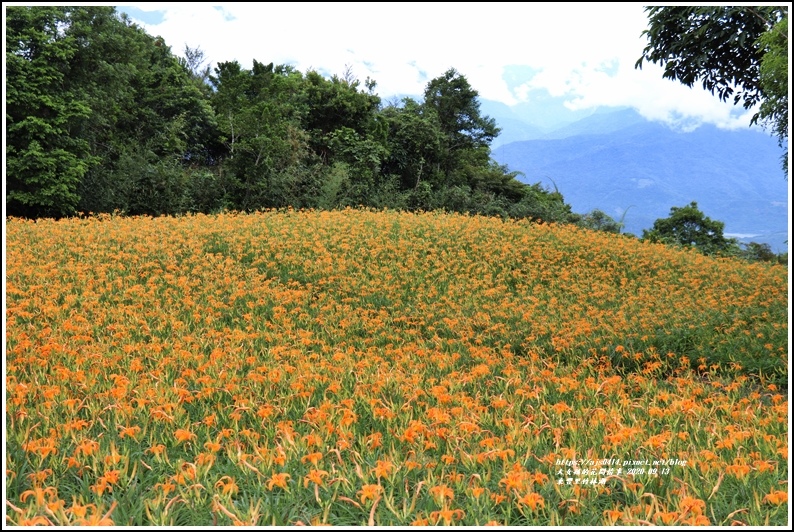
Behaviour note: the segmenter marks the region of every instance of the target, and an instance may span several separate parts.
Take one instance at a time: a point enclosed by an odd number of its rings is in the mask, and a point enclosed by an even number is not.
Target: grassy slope
[[[119,524],[195,524],[329,522],[333,524],[484,523],[526,524],[659,523],[785,523],[781,481],[787,477],[787,398],[777,391],[787,379],[787,278],[783,267],[713,259],[612,235],[477,217],[347,210],[343,212],[288,212],[173,218],[125,218],[27,222],[12,219],[7,226],[7,424],[8,498],[15,523],[42,517],[54,522],[79,522],[81,505],[94,504],[85,514],[97,518],[115,504],[108,518]],[[602,472],[605,485],[569,486],[557,460],[680,460],[665,474]]]

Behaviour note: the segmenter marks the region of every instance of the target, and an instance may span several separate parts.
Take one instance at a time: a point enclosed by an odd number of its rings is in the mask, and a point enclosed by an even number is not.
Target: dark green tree
[[[210,161],[215,129],[212,111],[204,95],[162,39],[152,37],[108,6],[50,7],[11,7],[7,23],[8,146],[7,151],[8,193],[6,200],[10,214],[66,216],[78,210],[100,212],[119,209],[125,212],[157,214],[182,211],[187,205],[185,193],[191,183],[188,168]]]
[[[210,79],[214,89],[212,103],[218,120],[226,150],[222,167],[231,184],[230,201],[234,207],[247,210],[291,205],[303,207],[302,201],[311,193],[312,159],[308,135],[300,124],[308,110],[301,96],[304,85],[303,76],[291,67],[283,65],[264,64],[254,60],[252,70],[243,69],[237,61],[219,63]]]
[[[331,148],[331,137],[339,130],[348,130],[353,132],[360,138],[368,138],[381,128],[376,119],[380,106],[380,98],[368,91],[359,90],[359,82],[348,72],[344,79],[333,75],[329,80],[315,71],[311,70],[306,73],[303,90],[303,98],[307,111],[303,118],[303,127],[310,134],[312,147],[325,163],[333,163],[335,154]]]
[[[777,257],[769,244],[765,243],[751,242],[743,246],[743,249],[740,255],[748,260],[760,262],[769,262],[776,261]]]
[[[209,80],[212,73],[211,67],[207,62],[206,53],[199,47],[192,48],[186,44],[183,53],[183,57],[177,58],[181,66],[189,73],[191,78],[201,89],[206,90],[210,88],[209,84]]]
[[[429,82],[424,93],[424,106],[434,113],[442,136],[440,159],[437,163],[437,170],[443,177],[446,186],[462,185],[466,182],[465,176],[461,175],[461,153],[473,150],[480,153],[480,163],[488,163],[490,144],[500,131],[492,117],[481,116],[477,90],[473,89],[464,76],[451,68],[442,75]]]
[[[335,75],[327,79],[315,71],[308,71],[305,77],[303,92],[304,101],[307,109],[302,124],[309,135],[311,147],[327,168],[334,167],[333,175],[337,177],[346,176],[340,183],[338,203],[348,205],[366,205],[370,203],[370,197],[384,186],[382,170],[388,151],[386,146],[387,126],[385,119],[380,115],[381,99],[374,92],[375,82],[367,78],[363,89],[349,66],[341,78]]]
[[[91,114],[90,101],[81,86],[71,76],[71,68],[80,46],[79,41],[64,28],[69,24],[71,7],[33,7],[11,6],[6,9],[6,163],[7,187],[6,206],[8,215],[36,217],[43,216],[59,217],[74,214],[79,201],[78,188],[92,162],[89,142],[75,133],[83,128]]]
[[[385,174],[396,176],[402,191],[408,192],[408,205],[416,209],[442,208],[453,211],[505,216],[530,217],[551,221],[567,220],[571,210],[562,200],[542,189],[524,184],[517,179],[519,172],[510,171],[506,166],[497,164],[490,156],[490,144],[499,131],[493,119],[481,115],[477,92],[469,84],[465,77],[451,68],[443,75],[430,81],[425,89],[425,101],[420,103],[410,98],[405,98],[386,107],[382,113],[388,125],[388,157],[383,167]]]
[[[362,88],[349,67],[342,77],[327,78],[311,70],[305,76],[288,66],[255,62],[249,71],[236,62],[220,62],[210,75],[202,49],[185,46],[184,57],[176,58],[161,37],[152,37],[110,6],[11,8],[7,28],[7,157],[9,214],[32,216],[66,216],[81,211],[163,214],[231,208],[248,210],[283,206],[331,208],[346,205],[426,209],[438,208],[494,215],[531,216],[559,222],[571,209],[552,195],[517,181],[517,174],[490,159],[490,143],[499,131],[493,120],[480,114],[478,94],[454,68],[427,84],[424,103],[405,98],[401,105],[382,107],[373,80],[367,79]]]
[[[672,207],[668,218],[657,219],[651,230],[644,230],[642,239],[651,242],[655,242],[692,247],[707,255],[721,254],[726,255],[735,254],[738,250],[738,243],[735,239],[725,238],[723,234],[724,223],[711,219],[698,209],[697,203],[693,201],[689,205],[682,207]]]
[[[189,168],[211,164],[217,153],[217,128],[213,112],[205,95],[161,38],[149,35],[124,15],[118,16],[112,8],[81,8],[73,13],[70,30],[84,44],[73,65],[72,77],[80,80],[90,99],[93,112],[87,128],[80,134],[91,143],[92,153],[100,162],[89,171],[80,188],[81,210],[104,211],[118,209],[131,214],[157,214],[182,212],[191,206],[186,192],[191,186]]]
[[[778,137],[780,146],[787,148],[781,159],[781,163],[788,173],[788,125],[789,121],[788,112],[788,94],[790,74],[788,66],[788,20],[786,16],[760,37],[758,43],[763,51],[763,56],[760,67],[760,84],[765,97],[761,104],[758,116],[759,120]]]
[[[573,213],[571,206],[565,202],[562,194],[556,189],[551,191],[539,182],[532,185],[525,185],[524,194],[520,201],[511,205],[508,210],[508,214],[513,217],[524,218],[550,223],[577,223],[580,219],[580,215]]]
[[[615,220],[607,214],[598,209],[595,209],[583,216],[577,225],[593,230],[614,233],[620,233],[623,226],[623,224]]]
[[[750,109],[760,103],[762,109],[750,120],[753,125],[760,119],[768,120],[782,145],[787,135],[788,111],[786,88],[781,91],[780,84],[788,81],[787,66],[788,59],[787,28],[788,6],[652,6],[646,8],[649,20],[649,28],[643,32],[649,42],[634,67],[641,68],[644,61],[664,65],[664,78],[676,80],[689,87],[701,80],[703,87],[724,101],[732,97],[735,104],[742,102],[745,109]],[[768,55],[766,75],[762,74],[762,63]]]
[[[382,170],[387,174],[398,176],[401,189],[406,190],[417,188],[421,182],[433,183],[439,181],[437,175],[441,157],[443,133],[434,110],[425,106],[411,98],[404,98],[401,102],[386,107],[381,113],[388,126],[388,157]]]

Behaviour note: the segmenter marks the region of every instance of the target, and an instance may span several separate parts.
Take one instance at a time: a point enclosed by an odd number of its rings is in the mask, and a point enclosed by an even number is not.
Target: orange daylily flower
[[[119,435],[121,439],[128,437],[135,439],[140,432],[141,432],[141,428],[137,426],[130,427],[121,427]]]
[[[518,499],[518,504],[527,506],[534,512],[537,508],[541,508],[545,507],[545,502],[544,498],[540,495],[534,492],[531,492]]]
[[[271,477],[268,482],[268,488],[271,492],[275,486],[285,490],[288,490],[287,480],[292,477],[287,473],[274,473]]]
[[[310,462],[313,466],[317,466],[318,462],[323,458],[323,454],[319,452],[314,452],[316,453],[311,453],[302,457],[300,462],[306,464],[304,463]]]
[[[788,500],[788,493],[784,491],[778,490],[774,490],[768,494],[764,496],[763,502],[768,503],[774,505],[780,505],[786,503]]]
[[[52,486],[48,487],[35,487],[32,489],[24,491],[20,496],[20,500],[24,503],[31,496],[35,497],[36,505],[40,506],[44,505],[46,499],[52,500],[53,498],[57,497],[57,489]]]
[[[373,470],[375,474],[376,478],[385,478],[389,476],[394,469],[394,464],[389,461],[378,460],[376,466]]]
[[[690,513],[695,516],[700,515],[704,513],[706,504],[703,500],[698,499],[690,497],[684,497],[679,504],[679,508],[682,514],[689,512]]]
[[[454,497],[454,491],[446,485],[438,485],[430,488],[429,492],[438,503],[440,505],[444,503],[442,502],[446,499],[452,500]]]
[[[442,520],[445,526],[451,525],[454,520],[461,520],[465,516],[465,512],[460,509],[445,509],[443,510],[435,511],[431,512],[429,517],[431,521],[437,522],[440,520]]]
[[[223,495],[233,495],[237,494],[239,489],[236,483],[235,479],[229,476],[223,476],[214,485],[216,489],[219,487]]]
[[[365,484],[357,493],[362,504],[363,504],[368,500],[375,500],[380,494],[382,487],[376,484]]]
[[[328,472],[323,470],[312,469],[304,478],[304,487],[308,487],[309,483],[312,483],[320,486],[324,483],[323,478],[324,477],[328,476]]]
[[[178,443],[195,440],[197,436],[193,433],[187,430],[183,429],[177,429],[174,434],[174,436]]]

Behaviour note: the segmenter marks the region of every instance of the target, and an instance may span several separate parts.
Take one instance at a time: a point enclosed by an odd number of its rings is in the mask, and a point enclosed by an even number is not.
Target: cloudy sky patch
[[[553,97],[563,97],[569,110],[630,106],[647,118],[688,129],[706,122],[724,128],[748,127],[751,112],[722,101],[699,86],[688,88],[675,81],[662,79],[662,66],[645,63],[641,70],[633,68],[646,43],[642,33],[648,26],[642,3],[307,3],[139,3],[118,7],[151,34],[162,36],[177,55],[182,55],[185,45],[202,48],[210,62],[237,60],[245,68],[251,68],[253,58],[263,63],[290,64],[303,72],[311,68],[323,73],[343,74],[347,66],[363,82],[368,76],[377,82],[376,92],[386,101],[398,95],[421,96],[428,81],[452,67],[462,73],[483,98],[513,106],[526,101],[541,88]]]

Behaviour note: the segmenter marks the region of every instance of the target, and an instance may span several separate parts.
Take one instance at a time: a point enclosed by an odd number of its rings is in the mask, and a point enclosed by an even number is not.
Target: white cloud
[[[250,67],[253,58],[266,63],[288,63],[305,72],[309,68],[332,74],[342,74],[348,64],[359,79],[372,78],[378,83],[376,91],[386,100],[397,94],[421,95],[428,81],[454,66],[483,97],[512,105],[525,100],[531,89],[544,88],[553,96],[566,96],[569,109],[584,109],[601,106],[632,106],[647,118],[685,127],[707,122],[726,128],[747,127],[750,115],[698,87],[690,89],[677,82],[663,79],[660,66],[646,63],[641,70],[633,68],[646,42],[640,33],[647,28],[647,18],[642,4],[630,3],[262,3],[223,3],[219,8],[207,3],[147,3],[133,5],[142,9],[164,11],[164,20],[156,25],[140,23],[150,34],[161,35],[176,53],[181,53],[185,45],[202,48],[211,62],[237,60],[245,67]],[[510,87],[503,77],[507,65],[528,65],[537,73],[525,83]]]

